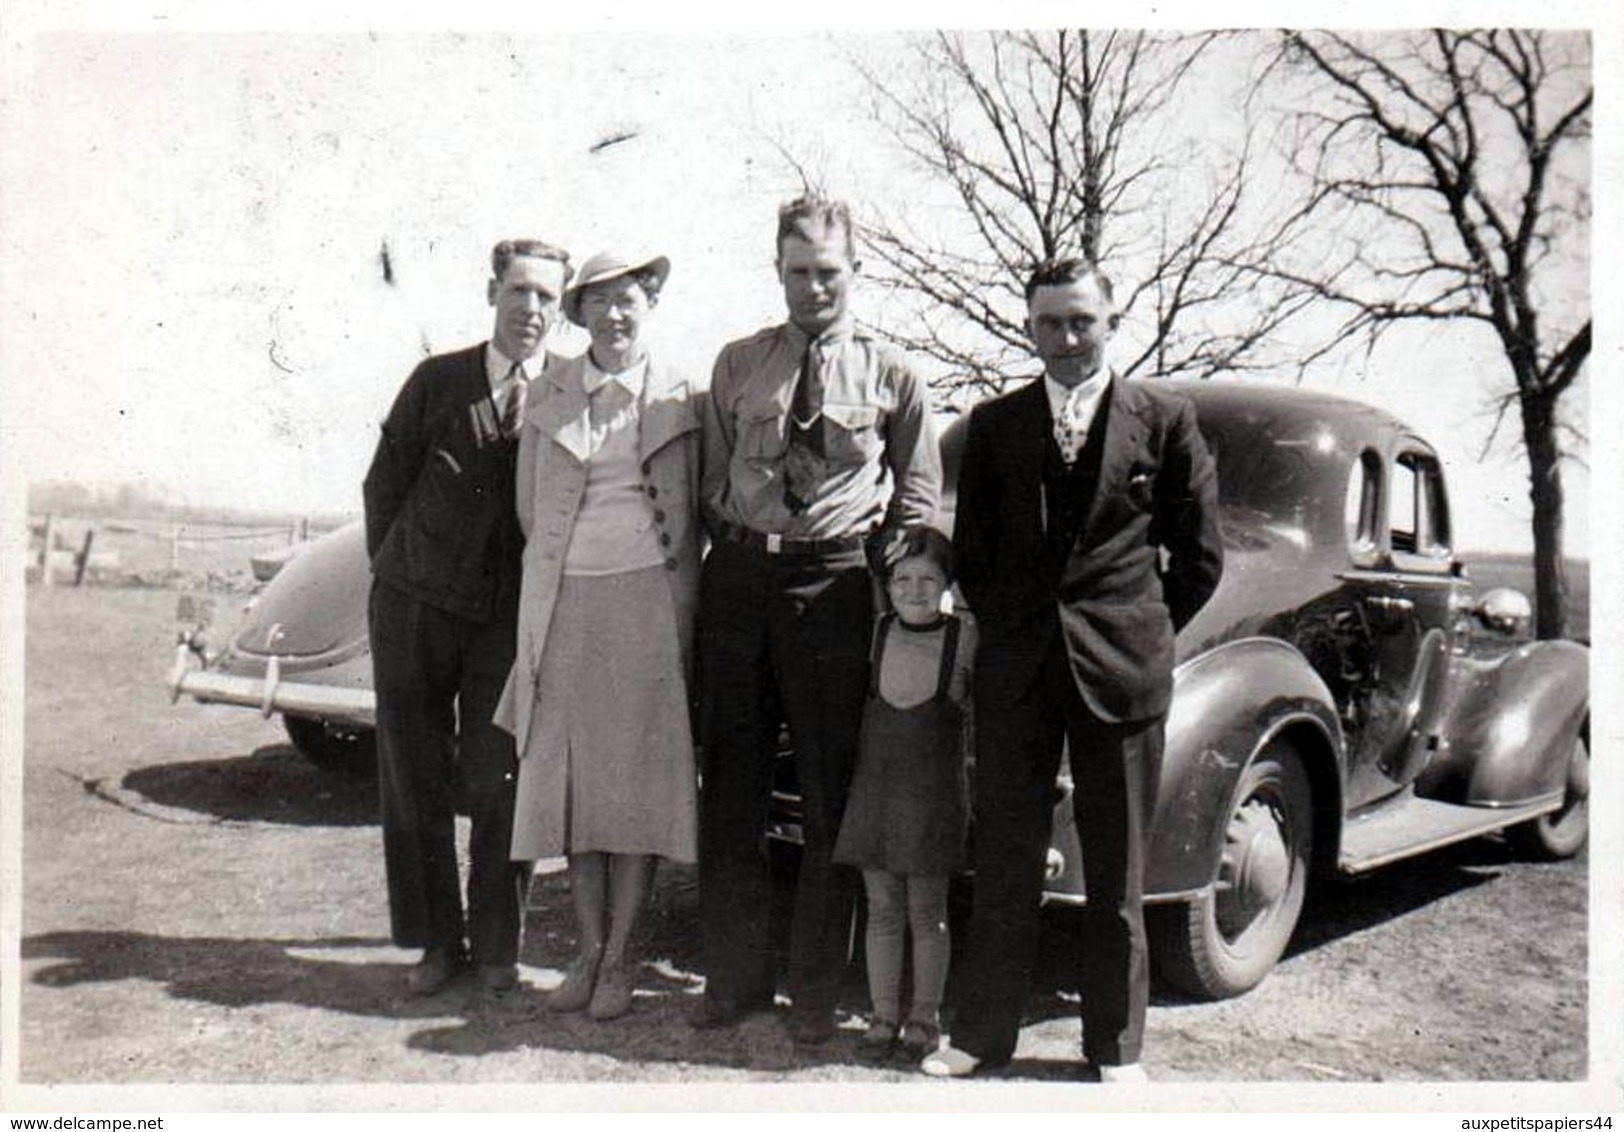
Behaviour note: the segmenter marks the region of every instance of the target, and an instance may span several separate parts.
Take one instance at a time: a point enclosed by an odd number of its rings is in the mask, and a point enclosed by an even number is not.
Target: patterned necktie
[[[1068,467],[1075,462],[1087,436],[1087,424],[1080,410],[1081,396],[1084,386],[1080,384],[1069,389],[1054,423],[1054,436],[1064,462]]]
[[[502,386],[502,397],[499,409],[499,419],[502,435],[507,438],[516,435],[522,415],[526,382],[521,365],[515,361],[507,373]]]
[[[790,513],[799,515],[806,510],[826,475],[825,446],[821,383],[817,379],[813,342],[809,340],[803,355],[792,398],[788,426],[788,441],[784,462],[784,502]]]

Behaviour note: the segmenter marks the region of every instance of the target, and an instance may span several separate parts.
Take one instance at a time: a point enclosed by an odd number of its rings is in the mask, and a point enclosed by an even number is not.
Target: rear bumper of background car
[[[258,709],[266,718],[277,712],[319,719],[335,725],[368,728],[375,727],[375,694],[369,689],[303,682],[282,677],[280,657],[268,658],[263,678],[237,675],[213,669],[195,667],[194,655],[185,644],[180,644],[169,682],[172,700],[185,693],[200,702],[222,703]]]

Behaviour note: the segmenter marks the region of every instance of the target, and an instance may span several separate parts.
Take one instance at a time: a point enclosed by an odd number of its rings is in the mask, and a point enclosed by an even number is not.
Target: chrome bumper
[[[258,709],[265,718],[278,712],[321,719],[334,724],[371,728],[375,726],[375,694],[369,690],[282,681],[280,657],[270,657],[264,679],[238,676],[192,666],[193,653],[186,643],[178,644],[176,659],[168,681],[173,703],[184,693],[201,702],[230,704]]]

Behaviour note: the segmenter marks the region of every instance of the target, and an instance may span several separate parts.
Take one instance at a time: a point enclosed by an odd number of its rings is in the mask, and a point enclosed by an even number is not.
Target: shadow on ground
[[[162,764],[129,771],[120,782],[122,789],[158,805],[235,821],[257,821],[302,826],[358,826],[378,823],[377,787],[374,778],[321,771],[287,744],[262,746],[248,756]]]
[[[405,966],[386,938],[360,937],[245,939],[222,937],[171,937],[136,931],[57,931],[23,938],[21,959],[49,961],[31,975],[30,982],[40,987],[69,988],[85,984],[138,980],[162,985],[173,998],[232,1007],[280,1003],[361,1015],[399,1017],[443,1015],[446,1004],[433,998],[409,999],[400,993]],[[378,961],[320,957],[322,953],[363,949],[379,949]]]
[[[691,866],[662,866],[636,945],[641,968],[636,1005],[628,1016],[607,1023],[545,1009],[546,988],[554,985],[577,948],[566,873],[538,876],[532,888],[522,960],[525,980],[512,1000],[496,1010],[473,1007],[471,980],[460,980],[438,995],[414,999],[402,991],[408,957],[376,937],[254,939],[173,937],[123,931],[60,931],[24,938],[21,957],[42,963],[29,977],[36,987],[65,988],[87,983],[138,980],[159,984],[174,998],[234,1007],[275,1002],[361,1016],[415,1020],[426,1024],[404,1039],[409,1049],[462,1057],[535,1048],[604,1057],[604,1066],[571,1062],[569,1072],[601,1077],[621,1073],[620,1062],[703,1064],[771,1073],[831,1067],[858,1072],[856,1049],[868,1003],[859,949],[842,992],[842,1027],[832,1042],[816,1047],[796,1047],[779,1023],[783,1008],[748,1018],[730,1030],[695,1032],[685,1021],[699,990],[698,872]],[[1316,894],[1285,962],[1493,879],[1514,859],[1504,845],[1482,840],[1384,870],[1379,883],[1324,886]],[[1083,948],[1074,909],[1048,909],[1024,1023],[1076,1016],[1076,967]],[[1077,1080],[1080,1066],[1073,1060],[1020,1059],[989,1077]],[[787,934],[788,891],[781,885],[773,922],[781,960]],[[911,1064],[860,1070],[911,1078]],[[1188,1001],[1157,988],[1152,1004],[1162,1006]],[[275,748],[239,762],[279,761]],[[27,1009],[50,1009],[48,1002],[34,997]],[[178,794],[197,802],[206,789]],[[957,997],[950,981],[949,1007]]]

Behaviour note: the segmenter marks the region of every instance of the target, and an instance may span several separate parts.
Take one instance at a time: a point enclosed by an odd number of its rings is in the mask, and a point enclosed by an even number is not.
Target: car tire
[[[321,769],[358,776],[373,775],[376,769],[376,736],[372,730],[346,730],[334,728],[320,720],[294,716],[284,716],[284,725],[292,745],[306,758]]]
[[[1570,758],[1564,799],[1561,809],[1506,829],[1507,840],[1520,855],[1537,860],[1563,860],[1575,856],[1588,841],[1588,806],[1590,759],[1587,726],[1576,738]]]
[[[1215,882],[1202,896],[1188,902],[1146,908],[1157,974],[1168,983],[1198,1000],[1217,1000],[1241,994],[1257,985],[1275,966],[1295,930],[1306,892],[1313,833],[1312,792],[1302,758],[1288,745],[1277,742],[1258,754],[1237,781],[1223,843],[1213,870]]]

